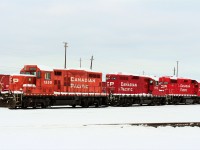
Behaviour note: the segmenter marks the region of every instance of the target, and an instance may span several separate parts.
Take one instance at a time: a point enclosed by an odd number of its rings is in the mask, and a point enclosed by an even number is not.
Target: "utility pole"
[[[176,73],[176,77],[178,77],[178,66],[179,68],[178,64],[179,66],[179,61],[177,61],[177,68]]]
[[[174,66],[173,75],[174,77],[176,74],[176,70]]]
[[[65,58],[64,69],[66,69],[66,55],[67,49],[68,45],[67,47],[67,42],[62,42],[64,43],[65,51]]]
[[[92,70],[94,58],[92,54],[91,60],[90,58],[91,62],[90,69]]]
[[[80,57],[80,67],[81,69],[82,65],[81,62],[82,64],[82,59]]]

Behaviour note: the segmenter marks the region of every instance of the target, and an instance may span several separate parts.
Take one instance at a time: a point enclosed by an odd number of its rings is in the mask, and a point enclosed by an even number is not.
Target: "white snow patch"
[[[130,123],[164,122],[173,122],[200,121],[200,105],[179,105],[177,106],[149,106],[119,107],[95,108],[76,108],[74,109],[70,107],[65,108],[39,109],[11,110],[4,108],[0,108],[0,116],[1,120],[0,127],[0,134],[1,132],[0,141],[1,149],[12,150],[44,150],[63,150],[67,149],[80,150],[119,150],[123,149],[130,150],[134,149],[147,150],[177,150],[187,149],[198,150],[200,146],[199,137],[200,139],[200,128],[196,127],[161,127],[155,128],[151,127],[135,126],[125,125],[113,126],[107,125],[99,126],[94,124]]]

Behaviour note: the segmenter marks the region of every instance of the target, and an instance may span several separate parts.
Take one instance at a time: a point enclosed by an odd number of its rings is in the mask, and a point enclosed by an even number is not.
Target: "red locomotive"
[[[106,81],[102,82],[102,73],[98,72],[70,69],[54,69],[36,65],[26,65],[21,69],[20,74],[10,75],[0,75],[0,106],[8,105],[11,108],[24,108],[31,107],[33,108],[40,107],[44,108],[50,106],[69,105],[73,107],[77,105],[84,107],[94,106],[98,107],[103,105],[108,106],[129,106],[137,104],[138,105],[153,105],[176,104],[186,104],[199,103],[200,91],[200,84],[195,80],[184,78],[178,78],[165,76],[158,78],[155,77],[124,74],[120,73],[116,74],[106,74]]]
[[[109,101],[111,105],[123,105],[125,106],[135,104],[150,104],[152,101],[152,93],[155,82],[155,81],[156,80],[146,76],[128,75],[120,74],[107,74],[106,76],[107,88],[107,92],[113,97],[110,97]]]
[[[11,75],[9,83],[9,90],[6,92],[12,94],[12,100],[5,96],[4,97],[3,91],[1,92],[2,98],[7,100],[12,108],[18,107],[23,108],[31,107],[35,108],[39,106],[40,107],[44,108],[48,106],[65,105],[70,105],[74,107],[77,105],[80,105],[84,107],[88,107],[91,105],[98,106],[106,103],[106,93],[102,92],[102,72],[95,72],[80,70],[55,69],[51,69],[35,65],[25,65],[21,70],[19,75]]]
[[[158,96],[162,96],[166,97],[167,103],[170,104],[174,104],[185,103],[185,104],[189,103],[194,103],[198,102],[197,91],[198,93],[199,86],[197,81],[195,80],[185,78],[181,78],[169,77],[165,76],[159,78],[159,85],[157,90],[160,91],[154,94]]]

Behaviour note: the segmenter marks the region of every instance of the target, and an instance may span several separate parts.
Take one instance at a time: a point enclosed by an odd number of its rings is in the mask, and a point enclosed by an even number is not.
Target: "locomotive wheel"
[[[127,99],[128,98],[125,98],[121,100],[121,104],[123,107],[127,107],[128,106]]]
[[[95,107],[98,108],[99,106],[99,102],[97,100],[95,103]]]
[[[16,101],[12,100],[9,102],[9,108],[13,109],[16,108]]]
[[[43,103],[42,102],[41,108],[47,108],[47,106]]]
[[[85,108],[88,108],[89,107],[88,102],[88,100],[86,99],[82,101],[82,105],[81,106]]]
[[[122,105],[124,107],[132,106],[132,101],[131,100],[126,98],[125,100],[124,98],[124,101]]]
[[[22,104],[21,108],[23,109],[27,109],[27,105],[26,107],[25,102],[22,102]]]
[[[102,103],[102,99],[99,99],[99,105],[101,108]]]
[[[126,99],[126,101],[124,102],[126,102],[125,106],[128,107],[128,106],[132,106],[132,100],[130,99]]]
[[[97,108],[101,106],[102,104],[102,99],[98,99],[100,100],[96,100],[95,103],[95,107]]]
[[[89,107],[88,102],[85,102],[84,107],[84,108],[88,108]]]
[[[164,98],[159,101],[161,101],[160,104],[162,105],[166,105],[166,100]]]

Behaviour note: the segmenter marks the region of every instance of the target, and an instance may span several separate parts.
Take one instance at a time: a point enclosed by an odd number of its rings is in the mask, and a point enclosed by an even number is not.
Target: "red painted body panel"
[[[102,88],[102,92],[105,93],[107,92],[107,86],[106,82],[102,82],[101,84]]]
[[[54,91],[57,92],[76,93],[101,93],[102,91],[101,83],[102,81],[102,73],[98,72],[92,72],[81,70],[69,70],[55,69],[54,72]]]
[[[108,93],[121,94],[151,94],[153,89],[154,80],[148,77],[140,76],[129,75],[113,74],[107,74],[106,77],[107,87],[107,91]]]
[[[153,88],[153,90],[152,95],[155,96],[165,96],[166,94],[164,90],[160,88],[160,85],[155,85]]]
[[[191,79],[183,78],[164,77],[160,77],[159,79],[159,83],[158,90],[160,91],[160,95],[180,95],[184,96],[185,94],[185,96],[190,95],[196,95],[198,91],[198,85],[197,81]]]
[[[20,87],[23,89],[24,94],[43,95],[52,95],[53,93],[53,70],[47,70],[40,68],[36,65],[25,65],[24,68],[22,68],[20,72],[23,75],[20,75],[24,78],[18,82],[15,86],[15,87],[19,87],[16,90]],[[18,77],[19,79],[22,77],[15,76],[15,78]],[[31,77],[32,79],[29,78]]]
[[[9,90],[10,76],[11,75],[8,75],[0,74],[0,91],[8,91]]]
[[[10,85],[9,89],[13,92],[23,92],[21,91],[26,92],[30,90],[28,89],[32,87],[35,86],[36,78],[35,76],[25,75],[11,75],[10,78]]]
[[[198,82],[198,87],[197,92],[197,96],[200,97],[200,82]]]

